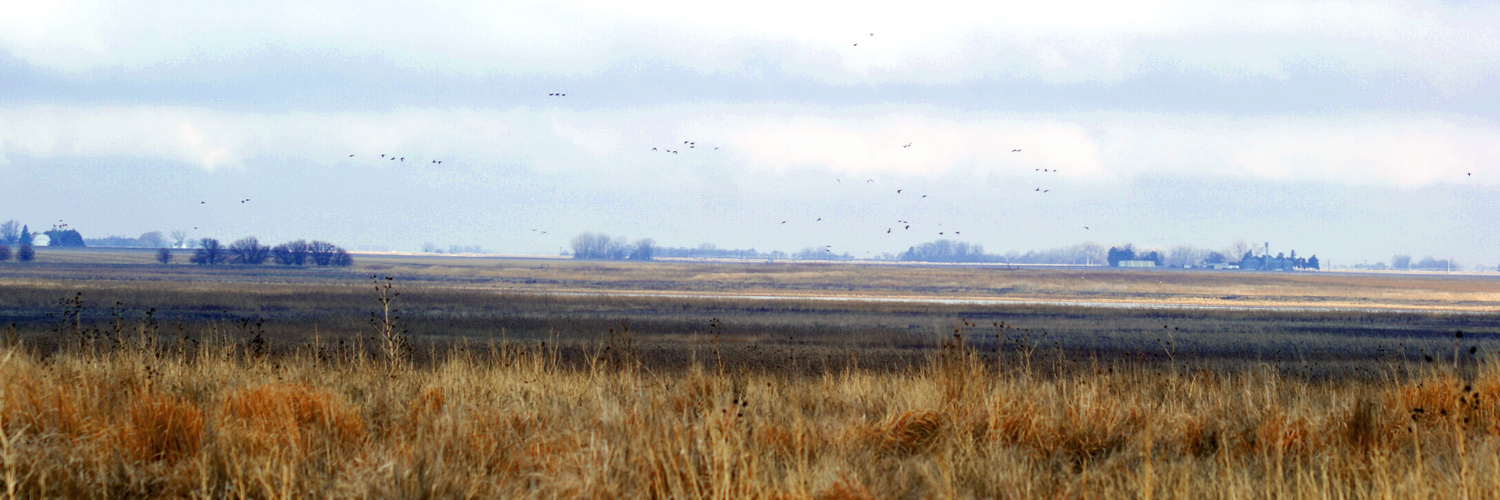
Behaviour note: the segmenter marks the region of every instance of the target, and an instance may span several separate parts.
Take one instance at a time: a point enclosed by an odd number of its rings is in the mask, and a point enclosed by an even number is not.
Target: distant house
[[[1157,267],[1157,263],[1153,260],[1121,260],[1117,262],[1116,267],[1131,267],[1136,268]]]

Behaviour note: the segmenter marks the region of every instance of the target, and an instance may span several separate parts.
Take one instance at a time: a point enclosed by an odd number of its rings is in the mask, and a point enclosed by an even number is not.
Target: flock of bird
[[[697,140],[684,140],[679,144],[675,144],[671,146],[659,146],[651,147],[649,151],[665,154],[677,155],[681,154],[683,149],[693,150],[697,149]],[[895,225],[886,228],[885,234],[893,234],[897,228],[907,231],[911,230],[914,225],[909,219],[904,218],[897,220]],[[941,228],[942,222],[932,229],[943,229],[935,232],[937,236],[945,236],[949,233],[956,235],[962,235],[961,231]],[[381,158],[391,161],[404,162],[406,157],[389,154],[380,154]],[[1035,168],[1034,172],[1042,174],[1054,174],[1060,171],[1054,168]],[[1051,189],[1043,186],[1038,186],[1033,189],[1033,193],[1042,194],[1050,193]],[[548,231],[533,227],[530,232],[540,235],[547,235]],[[548,92],[547,97],[563,97],[568,95],[562,92]],[[894,190],[897,196],[906,194],[907,188],[899,188]],[[899,146],[903,149],[909,149],[914,146],[914,142],[908,142]],[[821,250],[831,253],[833,249],[833,245],[824,245]],[[863,184],[876,184],[876,180],[872,178],[866,178]],[[1023,153],[1023,148],[1010,149],[1010,153]],[[429,164],[442,164],[444,160],[432,159]],[[824,217],[816,217],[814,223],[822,222]],[[788,225],[789,220],[781,220],[779,225]],[[714,146],[711,151],[719,151],[722,146]],[[921,194],[919,199],[928,199],[928,194]],[[1091,226],[1081,226],[1085,230],[1091,230]],[[874,37],[876,33],[868,33],[868,37]],[[348,158],[355,158],[356,154],[349,154]],[[853,46],[857,47],[861,44],[854,41]],[[838,183],[842,184],[842,179],[835,179]],[[1472,173],[1466,173],[1467,177],[1472,177]],[[242,204],[251,200],[241,200]]]
[[[664,154],[679,155],[683,153],[683,149],[696,150],[698,145],[696,140],[684,140],[679,144],[675,144],[671,146],[659,146],[651,147],[649,151]],[[906,231],[911,231],[914,225],[910,220],[905,218],[897,220],[897,225],[886,227],[885,234],[893,234],[897,228]],[[933,229],[942,229],[934,232],[939,236],[945,236],[951,233],[955,235],[962,235],[961,231],[943,229],[941,222]],[[380,158],[388,161],[405,162],[406,157],[393,154],[379,154]],[[538,228],[531,228],[530,232],[539,235],[547,235],[548,231]],[[563,92],[548,92],[547,97],[564,97],[568,95]],[[1037,172],[1048,173],[1056,173],[1057,169],[1036,169]],[[914,142],[908,142],[901,145],[901,149],[909,149],[914,146]],[[894,193],[901,196],[908,191],[904,188],[897,188]],[[430,159],[428,164],[444,164],[442,159]],[[874,184],[878,182],[873,178],[865,178],[863,184]],[[1052,190],[1037,187],[1034,192],[1041,193],[1048,193]],[[821,248],[826,252],[832,253],[833,245],[825,245]],[[706,145],[704,150],[715,151],[719,151],[722,146],[713,146],[711,150]],[[1011,153],[1022,153],[1022,148],[1011,149]],[[917,200],[927,199],[929,194],[921,194]],[[814,222],[823,222],[823,217],[816,217]],[[780,224],[785,226],[790,220],[781,220]],[[358,154],[349,154],[347,158],[355,158]],[[875,33],[868,33],[867,37],[874,37]],[[837,183],[842,183],[842,179],[836,179]],[[853,46],[858,47],[860,43],[856,42]],[[241,203],[250,201],[246,198]]]
[[[689,150],[696,150],[697,142],[693,140],[683,140],[680,145],[676,144],[670,147],[659,146],[650,148],[650,151],[676,155],[680,154],[684,146]],[[885,234],[893,234],[897,227],[909,232],[914,225],[909,219],[898,219],[895,225],[886,228]],[[405,163],[405,157],[394,154],[385,153],[378,156],[383,160]],[[1060,172],[1054,168],[1035,168],[1034,173],[1053,174]],[[939,236],[945,236],[950,232],[954,235],[961,235],[961,231],[946,229],[934,232]],[[1051,189],[1038,186],[1032,192],[1041,194],[1050,193]],[[548,92],[547,97],[564,97],[568,95],[563,92]],[[533,228],[529,231],[541,235],[548,235],[548,231],[538,228]],[[901,145],[901,149],[910,149],[915,145],[912,141]],[[445,162],[440,159],[430,159],[429,164],[439,165]],[[905,194],[907,188],[899,188],[894,190],[897,196]],[[821,248],[826,252],[832,253],[832,245],[825,245]],[[864,184],[873,184],[877,182],[874,178],[866,178]],[[241,205],[251,202],[250,198],[238,200]],[[1010,149],[1010,153],[1022,153],[1022,148]],[[722,146],[714,146],[711,151],[719,151]],[[927,199],[929,194],[921,194],[919,199]],[[787,225],[790,220],[781,220],[780,225]],[[348,154],[346,158],[355,158],[358,154]],[[824,217],[817,217],[814,222],[822,222]],[[939,222],[934,229],[940,229],[943,224]],[[1466,172],[1466,177],[1472,178],[1472,172]],[[208,201],[202,200],[199,205],[207,205]],[[1091,230],[1090,226],[1081,226],[1085,230]],[[876,33],[868,33],[868,37],[874,37]],[[842,179],[835,179],[837,183],[842,184]],[[860,44],[856,42],[852,45],[857,48]],[[195,231],[199,227],[194,225]]]

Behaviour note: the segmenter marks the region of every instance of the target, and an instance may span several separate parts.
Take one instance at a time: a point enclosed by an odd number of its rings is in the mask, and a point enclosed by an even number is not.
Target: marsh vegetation
[[[50,263],[7,267],[0,277],[0,478],[7,494],[28,497],[620,497],[880,498],[901,497],[1495,497],[1500,488],[1500,367],[1496,362],[1495,282],[1481,278],[1247,274],[1230,282],[1213,273],[871,266],[597,262],[362,256],[352,269],[160,265],[144,250],[105,264],[50,259]],[[1158,304],[1154,307],[858,300],[873,297],[1085,297]],[[1231,293],[1255,304],[1360,303],[1359,308],[1180,308]],[[702,291],[694,297],[613,292]]]

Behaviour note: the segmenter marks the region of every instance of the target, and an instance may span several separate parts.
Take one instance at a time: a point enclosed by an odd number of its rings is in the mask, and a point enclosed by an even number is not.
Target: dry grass
[[[1458,368],[1424,365],[1417,376],[1376,379],[1314,382],[1281,377],[1271,370],[1189,373],[1119,365],[1089,365],[1041,376],[1018,365],[995,366],[954,339],[918,369],[897,373],[854,370],[819,375],[696,368],[661,372],[627,353],[606,353],[600,344],[591,368],[563,367],[555,350],[527,344],[458,345],[437,363],[393,370],[366,356],[329,356],[314,345],[294,355],[246,358],[226,342],[209,340],[181,356],[147,342],[126,342],[113,351],[88,349],[44,356],[14,346],[0,352],[0,493],[25,497],[215,497],[258,498],[445,497],[713,497],[717,498],[1070,497],[1391,497],[1500,498],[1500,366],[1486,362]]]
[[[718,296],[754,295],[813,296],[1115,302],[1235,306],[1321,307],[1490,311],[1500,306],[1500,281],[1494,272],[1452,275],[1425,273],[1301,273],[1036,267],[1012,269],[994,266],[906,265],[795,262],[759,263],[691,262],[627,262],[383,254],[360,254],[353,269],[316,269],[275,266],[162,266],[153,263],[154,251],[142,249],[56,249],[43,247],[35,264],[6,266],[8,284],[39,282],[77,287],[62,280],[133,280],[148,276],[155,280],[203,282],[358,283],[373,273],[396,276],[405,284],[528,292],[685,292]]]

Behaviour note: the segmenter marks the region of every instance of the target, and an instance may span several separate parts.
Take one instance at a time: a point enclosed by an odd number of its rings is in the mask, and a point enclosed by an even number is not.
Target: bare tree
[[[331,258],[330,265],[337,267],[348,267],[353,265],[353,261],[352,257],[348,252],[341,248],[337,248]]]
[[[635,242],[634,247],[629,256],[629,260],[638,260],[647,261],[652,260],[655,248],[654,240],[647,238]]]
[[[589,232],[584,232],[574,237],[571,241],[574,259],[600,259],[609,258],[609,251],[610,237],[604,234]]]
[[[171,232],[171,236],[174,248],[186,248],[187,232],[179,229]]]
[[[286,265],[294,265],[301,266],[306,264],[309,256],[309,244],[304,240],[296,240],[276,246],[272,250],[272,256],[274,261],[279,264]]]
[[[269,257],[270,253],[270,249],[264,245],[260,245],[257,238],[251,236],[236,241],[230,245],[228,249],[232,262],[237,264],[254,265],[262,265]]]
[[[1245,254],[1251,251],[1258,247],[1243,239],[1238,239],[1228,247],[1225,251],[1229,259],[1236,262],[1240,260]]]
[[[287,244],[282,244],[276,246],[271,249],[271,257],[273,262],[282,265],[293,265],[294,263],[289,249]]]
[[[1206,252],[1188,245],[1180,245],[1171,249],[1166,260],[1167,265],[1177,267],[1186,267],[1196,265],[1204,259]]]
[[[156,255],[156,259],[160,264],[165,265],[170,264],[173,256],[172,252],[166,248],[160,248]]]
[[[147,248],[161,248],[167,245],[167,241],[160,231],[151,231],[142,234],[138,239],[139,244]]]
[[[9,220],[0,224],[0,243],[8,245],[19,243],[20,230],[18,221],[14,220]]]
[[[213,238],[204,238],[199,241],[199,247],[194,253],[190,260],[192,263],[202,265],[216,265],[224,263],[225,257],[225,252],[219,241]]]
[[[328,266],[332,261],[334,254],[339,248],[333,244],[321,241],[314,241],[308,244],[308,253],[314,264],[321,266]]]

